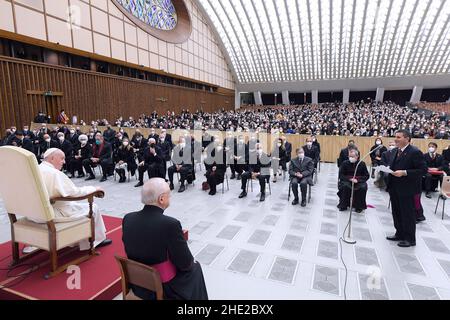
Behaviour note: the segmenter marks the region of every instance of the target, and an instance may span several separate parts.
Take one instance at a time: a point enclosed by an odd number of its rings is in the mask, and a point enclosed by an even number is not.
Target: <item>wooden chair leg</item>
[[[12,251],[13,261],[11,265],[17,265],[20,261],[19,243],[12,241],[11,243],[12,247]]]

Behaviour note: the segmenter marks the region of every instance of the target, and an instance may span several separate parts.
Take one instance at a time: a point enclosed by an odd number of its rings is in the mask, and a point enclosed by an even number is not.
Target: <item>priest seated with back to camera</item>
[[[195,261],[189,249],[180,223],[177,219],[164,215],[164,211],[170,206],[171,190],[163,178],[152,178],[144,184],[141,194],[144,207],[141,211],[126,214],[123,220],[123,234],[122,239],[127,257],[132,260],[152,267],[157,270],[160,274],[165,299],[184,300],[207,300],[208,296],[202,270],[200,264]],[[135,295],[144,300],[155,300],[156,296],[154,292],[131,284],[131,289]]]
[[[356,212],[360,213],[367,208],[366,202],[367,186],[367,181],[369,178],[369,173],[365,163],[361,162],[355,174],[355,170],[360,156],[358,151],[352,148],[349,152],[349,159],[344,161],[339,168],[339,184],[338,186],[339,190],[337,194],[339,197],[339,202],[338,207],[340,211],[345,211],[351,204],[352,182],[353,184],[353,202],[352,206]]]

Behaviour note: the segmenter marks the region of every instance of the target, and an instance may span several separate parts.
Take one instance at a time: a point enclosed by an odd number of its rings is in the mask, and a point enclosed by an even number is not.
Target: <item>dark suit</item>
[[[395,155],[391,160],[389,166],[393,171],[402,170],[406,170],[407,176],[398,178],[392,175],[388,175],[387,183],[392,205],[392,211],[397,237],[410,242],[415,243],[416,219],[416,213],[414,201],[414,196],[421,193],[421,180],[426,171],[426,165],[423,153],[417,148],[409,144],[400,155],[398,148],[394,149]]]
[[[286,152],[286,161],[287,163],[291,161],[292,151],[292,144],[287,141],[286,142],[284,145]]]
[[[98,163],[92,163],[91,159],[87,159],[83,160],[83,166],[87,174],[94,176],[91,166],[96,166],[100,164],[103,173],[103,177],[107,176],[109,170],[113,163],[112,154],[112,147],[110,143],[104,142],[103,145],[96,145],[96,143],[93,147],[93,153],[92,157],[100,159]]]
[[[266,153],[262,153],[261,157],[257,156],[256,152],[250,153],[249,158],[249,164],[247,170],[249,171],[244,172],[241,177],[241,188],[244,192],[246,189],[248,179],[251,179],[253,173],[261,173],[257,177],[258,181],[259,179],[261,193],[264,194],[265,190],[266,182],[269,181],[270,175],[270,167],[271,165],[270,158]]]
[[[74,153],[74,157],[71,159],[69,167],[70,167],[70,171],[73,177],[75,171],[78,171],[79,176],[83,176],[84,174],[82,166],[84,160],[89,160],[92,156],[92,147],[88,144],[87,143],[84,147],[79,144],[75,149]],[[75,156],[82,156],[78,159],[75,159]]]
[[[320,158],[320,153],[319,149],[315,146],[313,145],[310,147],[309,148],[306,144],[303,148],[305,155],[305,157],[311,158],[314,162],[314,168],[316,168]]]
[[[150,147],[148,147],[143,151],[142,156],[138,159],[139,163],[144,161],[144,165],[139,167],[139,181],[143,183],[144,173],[147,171],[149,179],[157,177],[165,178],[165,161],[163,157],[163,153],[160,145],[155,145],[155,154],[153,155],[150,151]]]
[[[308,184],[313,184],[312,177],[314,169],[314,162],[312,158],[306,157],[302,161],[297,157],[291,160],[289,169],[289,173],[291,180],[291,184],[295,199],[298,200],[298,185],[300,185],[301,192],[302,196],[302,201],[306,200],[307,190]],[[301,173],[303,177],[299,179],[296,175],[296,173]]]
[[[349,152],[350,148],[349,147],[345,147],[347,148],[341,149],[339,157],[337,161],[338,168],[339,167],[340,167],[344,161],[349,160]]]
[[[152,206],[145,206],[142,211],[130,213],[125,216],[123,220],[123,234],[122,238],[127,256],[130,259],[149,266],[162,263],[169,259],[176,268],[177,272],[175,278],[168,282],[163,284],[164,298],[169,299],[198,300],[207,300],[208,296],[201,267],[199,263],[195,262],[193,257],[184,238],[182,228],[180,222],[174,218],[167,216],[163,214],[164,210],[158,207]],[[144,299],[154,299],[154,293],[143,288],[132,286],[131,288],[136,295]]]

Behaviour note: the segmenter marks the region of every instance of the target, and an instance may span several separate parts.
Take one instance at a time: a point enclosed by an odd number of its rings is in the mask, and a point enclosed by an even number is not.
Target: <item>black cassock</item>
[[[145,206],[142,211],[130,213],[125,216],[123,220],[123,234],[122,238],[127,256],[130,259],[150,266],[164,262],[169,259],[177,269],[177,275],[170,281],[163,284],[164,298],[172,300],[207,300],[208,296],[201,267],[199,263],[195,262],[184,238],[182,228],[179,221],[163,214],[164,210],[155,206]],[[148,290],[134,286],[131,287],[135,295],[143,299],[150,300],[156,299],[154,293]]]
[[[352,164],[349,160],[345,160],[342,164],[339,169],[339,189],[338,193],[339,199],[339,203],[338,207],[344,209],[350,206],[351,194],[352,182],[349,180],[354,177],[355,170],[357,163]],[[356,178],[359,182],[354,184],[354,189],[353,208],[356,210],[365,210],[367,207],[366,203],[367,185],[366,181],[369,179],[369,173],[365,163],[361,162],[356,173]]]

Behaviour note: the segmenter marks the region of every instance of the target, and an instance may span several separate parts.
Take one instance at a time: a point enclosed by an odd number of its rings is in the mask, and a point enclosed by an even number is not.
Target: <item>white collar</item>
[[[44,160],[43,162],[42,160],[42,164],[47,166],[56,170],[56,169],[53,164],[50,163]]]
[[[401,149],[402,152],[406,151],[404,150],[411,144],[408,143],[405,147]]]

